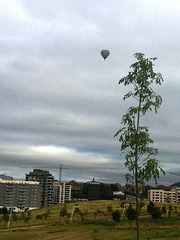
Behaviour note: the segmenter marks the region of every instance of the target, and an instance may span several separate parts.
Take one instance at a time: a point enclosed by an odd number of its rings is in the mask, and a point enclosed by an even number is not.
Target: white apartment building
[[[57,204],[69,202],[71,201],[71,185],[64,182],[60,182],[56,181],[54,183],[54,204]]]
[[[161,203],[167,202],[176,203],[180,203],[180,188],[173,188],[169,191],[167,191],[160,189],[152,189],[148,191],[148,199],[149,201],[158,202],[163,202]]]

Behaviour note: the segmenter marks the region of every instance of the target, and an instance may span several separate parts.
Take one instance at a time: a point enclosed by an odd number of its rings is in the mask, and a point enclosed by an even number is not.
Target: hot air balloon
[[[101,54],[104,59],[105,61],[108,56],[109,56],[110,52],[109,50],[101,50]]]

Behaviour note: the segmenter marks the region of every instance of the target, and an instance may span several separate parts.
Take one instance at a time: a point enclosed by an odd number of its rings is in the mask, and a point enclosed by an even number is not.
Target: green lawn
[[[136,237],[136,230],[125,230],[117,228],[114,226],[90,225],[83,224],[85,225],[79,225],[57,226],[53,226],[37,228],[33,229],[15,230],[6,231],[0,232],[0,240],[23,240],[21,239],[30,240],[60,240],[58,239],[67,240],[120,240],[118,239],[125,240],[134,240]],[[159,240],[163,239],[180,240],[180,231],[176,230],[141,230],[141,240],[147,240],[154,239]]]

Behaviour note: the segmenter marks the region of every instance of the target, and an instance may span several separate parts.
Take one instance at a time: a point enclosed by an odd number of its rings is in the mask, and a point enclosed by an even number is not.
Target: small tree
[[[127,219],[131,221],[131,229],[132,227],[132,221],[136,219],[136,210],[132,208],[132,206],[130,202],[128,209],[126,211],[126,217],[129,218]]]
[[[155,206],[153,202],[151,201],[150,201],[147,207],[148,214],[149,212],[151,214]]]
[[[177,206],[174,206],[175,210],[175,213],[177,213]]]
[[[30,221],[32,217],[31,212],[32,211],[28,211],[27,216],[28,214],[29,221]]]
[[[119,210],[116,210],[112,212],[112,217],[113,221],[117,223],[121,221],[120,220],[121,215]]]
[[[23,220],[24,221],[26,217],[25,213],[23,212],[21,212],[21,220]]]
[[[64,206],[60,211],[60,216],[64,216],[62,217],[67,216],[69,219],[70,215],[67,210],[66,203]]]
[[[30,217],[29,216],[25,216],[24,221],[26,223],[28,223],[30,221]]]
[[[9,219],[9,214],[8,213],[4,213],[3,215],[3,219],[5,223],[7,223]]]
[[[151,215],[153,219],[157,219],[157,221],[158,223],[158,219],[161,217],[162,213],[160,208],[155,206],[152,211],[151,214]]]
[[[137,239],[139,240],[140,236],[139,235],[139,190],[140,186],[145,184],[145,181],[149,181],[153,177],[156,183],[158,178],[161,171],[164,172],[159,166],[159,161],[155,157],[159,151],[151,146],[150,146],[153,142],[149,135],[148,126],[140,126],[140,119],[144,116],[150,111],[154,109],[156,113],[162,102],[162,98],[154,92],[151,86],[154,83],[160,85],[163,80],[161,73],[155,73],[153,69],[153,61],[157,58],[151,58],[149,59],[144,57],[144,54],[140,53],[136,53],[135,56],[138,61],[131,65],[132,72],[131,70],[128,75],[120,79],[119,84],[130,85],[132,86],[133,90],[128,92],[123,98],[125,100],[131,97],[133,97],[137,103],[137,106],[133,106],[128,109],[126,114],[122,118],[121,123],[123,126],[114,136],[119,136],[119,140],[121,144],[121,149],[125,154],[125,165],[129,172],[126,176],[127,182],[135,185],[136,203],[136,211]]]
[[[162,214],[166,214],[167,212],[166,207],[164,205],[162,208]]]
[[[48,218],[50,214],[50,210],[48,209],[43,215],[45,219],[46,221],[47,219]]]
[[[88,213],[88,211],[86,211],[82,212],[80,209],[78,213],[81,217],[81,222],[84,222],[85,217]]]
[[[67,209],[65,204],[64,206],[60,211],[60,216],[64,216],[62,217],[67,216],[67,212],[68,214]]]
[[[171,213],[173,210],[173,208],[171,204],[169,204],[168,209],[168,214],[169,220],[171,217]]]
[[[81,211],[78,204],[76,204],[75,207],[74,213],[79,213]]]
[[[12,220],[16,222],[18,221],[18,218],[16,213],[13,213],[12,216]]]

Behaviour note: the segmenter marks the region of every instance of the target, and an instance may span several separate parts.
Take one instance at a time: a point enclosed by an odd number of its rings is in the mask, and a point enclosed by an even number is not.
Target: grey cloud
[[[125,158],[120,151],[120,146],[117,138],[112,138],[116,131],[121,127],[120,123],[122,116],[133,102],[131,101],[126,103],[121,99],[128,89],[117,84],[119,79],[128,73],[130,65],[135,61],[133,54],[140,51],[144,52],[147,57],[158,57],[155,67],[156,71],[162,72],[165,81],[161,87],[156,88],[157,92],[163,97],[163,104],[157,115],[150,112],[141,123],[149,126],[150,133],[154,141],[154,146],[159,148],[159,158],[165,169],[178,170],[179,154],[179,98],[180,78],[178,49],[180,35],[178,26],[180,2],[159,1],[158,5],[153,1],[143,2],[124,1],[119,2],[89,1],[79,1],[79,5],[73,1],[26,1],[17,0],[0,3],[1,26],[0,49],[1,56],[0,61],[1,66],[0,73],[1,84],[0,95],[0,109],[1,113],[0,124],[1,142],[0,155],[1,172],[7,171],[13,174],[15,168],[17,178],[24,176],[24,172],[32,170],[32,166],[45,165],[51,167],[60,163],[67,165],[70,170],[63,175],[65,179],[75,179],[88,180],[92,177],[105,181],[124,181],[125,168],[123,164]],[[55,157],[51,159],[48,154],[37,155],[32,151],[31,146],[41,147],[46,146],[63,147],[70,150],[74,150],[76,155],[85,160],[78,163],[78,158],[75,163],[72,152],[67,156]],[[101,57],[100,50],[104,48],[110,49],[111,54],[105,62]],[[104,166],[90,160],[96,160],[100,157],[108,160]],[[16,152],[9,154],[7,149],[16,148]],[[58,172],[51,169],[58,177]],[[172,176],[168,176],[168,181],[171,181]],[[82,173],[80,178],[78,173]]]

